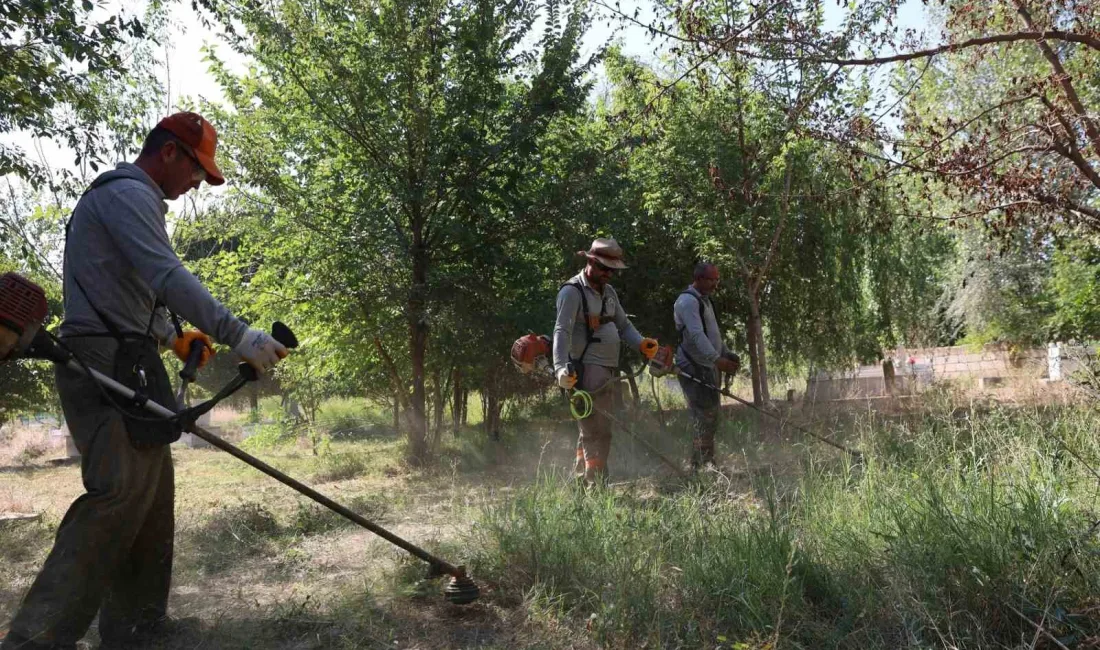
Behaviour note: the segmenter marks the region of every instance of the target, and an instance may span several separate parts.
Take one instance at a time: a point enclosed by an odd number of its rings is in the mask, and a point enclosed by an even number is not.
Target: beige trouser
[[[590,416],[578,421],[579,435],[576,452],[575,472],[578,478],[584,478],[587,482],[606,481],[612,434],[609,414],[613,406],[613,395],[611,389],[606,389],[592,395],[593,401],[593,409]],[[591,392],[604,386],[613,376],[616,369],[598,365],[585,364],[582,379],[578,386],[583,390]]]

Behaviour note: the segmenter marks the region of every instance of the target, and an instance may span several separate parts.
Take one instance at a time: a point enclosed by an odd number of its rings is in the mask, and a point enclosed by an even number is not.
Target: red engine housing
[[[549,337],[542,335],[528,334],[516,340],[511,349],[511,357],[513,362],[520,371],[525,374],[532,373],[538,366],[549,365],[552,345]]]
[[[36,284],[13,272],[9,272],[0,276],[0,360],[4,360],[16,352],[28,346],[47,315],[47,304],[45,292]]]
[[[656,377],[663,376],[674,371],[674,352],[672,347],[666,345],[659,348],[649,362],[649,368],[650,374]]]

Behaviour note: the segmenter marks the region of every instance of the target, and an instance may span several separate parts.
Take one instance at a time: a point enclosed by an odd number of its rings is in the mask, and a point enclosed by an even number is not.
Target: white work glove
[[[287,356],[289,350],[264,331],[256,329],[249,329],[233,350],[255,369],[262,373],[272,368],[283,358]]]
[[[577,381],[577,377],[575,373],[570,373],[568,368],[563,368],[557,371],[557,384],[562,388],[568,390],[573,389]]]

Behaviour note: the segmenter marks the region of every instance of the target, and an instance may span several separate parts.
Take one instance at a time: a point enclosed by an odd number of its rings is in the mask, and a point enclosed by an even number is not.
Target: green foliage
[[[359,454],[348,452],[322,454],[318,461],[318,465],[312,476],[314,482],[321,483],[346,480],[355,478],[365,473],[368,465],[364,458]]]
[[[292,428],[288,428],[282,423],[277,421],[272,423],[251,425],[258,429],[255,433],[244,440],[240,446],[247,450],[256,450],[271,449],[295,442],[298,433]]]
[[[1075,339],[1082,341],[1100,339],[1100,250],[1093,239],[1068,242],[1068,244],[1054,253],[1050,286],[1054,312],[1051,328],[1061,340]]]
[[[90,0],[49,0],[34,2],[3,0],[0,4],[0,133],[26,131],[35,136],[51,138],[68,145],[77,155],[77,164],[86,159],[94,170],[102,159],[94,127],[104,110],[93,79],[119,79],[126,71],[125,49],[131,39],[141,39],[146,33],[140,20],[113,13],[92,20],[94,5]],[[26,153],[12,147],[0,146],[0,177],[10,173],[44,182],[50,178],[49,174],[27,158]]]
[[[526,171],[537,162],[539,139],[557,115],[576,111],[585,99],[577,50],[586,19],[580,7],[550,2],[542,6],[547,18],[545,32],[528,47],[518,47],[529,36],[540,6],[533,3],[477,3],[367,2],[345,7],[307,1],[283,3],[269,13],[254,5],[224,8],[223,22],[238,21],[249,35],[234,44],[258,62],[252,73],[236,78],[215,60],[215,71],[237,113],[216,113],[224,129],[229,172],[246,188],[230,204],[232,219],[218,218],[238,244],[221,254],[219,276],[231,288],[248,276],[251,292],[232,301],[247,318],[278,314],[290,320],[311,352],[307,370],[289,363],[286,377],[308,393],[316,382],[345,381],[378,400],[393,395],[395,382],[373,342],[376,337],[394,361],[413,411],[409,429],[411,457],[424,455],[427,391],[440,388],[456,366],[472,374],[470,346],[492,331],[497,350],[509,335],[492,315],[502,303],[496,269],[522,268],[524,260],[510,255],[518,246],[514,221],[528,200],[516,191]]]
[[[949,302],[946,313],[965,333],[964,342],[977,344],[1000,342],[1015,344],[1041,344],[1047,340],[1047,324],[1052,312],[1046,284],[1051,270],[1049,245],[1036,246],[1021,233],[1012,236],[1001,242],[992,241],[981,233],[967,232],[958,234],[959,247],[953,286],[948,284]]]
[[[838,82],[823,82],[818,95],[801,96],[805,78],[821,72],[812,66],[801,68],[801,78],[784,81],[782,76],[766,85],[758,80],[775,72],[733,57],[699,61],[701,74],[680,81],[664,78],[651,68],[611,53],[607,65],[614,87],[611,113],[629,116],[644,115],[652,134],[642,127],[646,145],[632,148],[626,161],[629,177],[641,192],[646,228],[640,242],[643,270],[662,313],[651,316],[669,333],[669,310],[676,293],[689,283],[693,261],[706,258],[719,264],[726,288],[713,298],[728,330],[733,330],[740,348],[750,346],[754,310],[762,314],[768,354],[787,369],[806,364],[841,367],[857,359],[871,360],[921,323],[939,288],[928,273],[949,251],[940,236],[927,236],[890,215],[896,201],[872,180],[883,171],[882,166],[852,158],[846,146],[800,128],[816,114],[801,112],[804,103],[858,101],[842,93]],[[658,101],[655,88],[669,87],[666,100]],[[789,82],[790,98],[779,89]],[[669,269],[678,271],[678,282],[671,279]]]

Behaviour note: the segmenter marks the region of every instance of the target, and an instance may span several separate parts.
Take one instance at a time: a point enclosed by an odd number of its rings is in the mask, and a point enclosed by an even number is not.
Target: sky
[[[201,24],[188,1],[171,2],[169,35],[159,55],[164,63],[163,77],[168,79],[168,94],[163,105],[177,108],[184,98],[200,99],[219,102],[223,98],[220,88],[209,73],[201,50],[206,45],[212,45],[233,70],[244,71],[248,64]],[[613,37],[622,45],[626,54],[645,59],[653,59],[653,44],[643,28],[637,26],[621,29],[616,21],[608,22],[608,10],[593,6],[601,13],[593,23],[583,42],[583,53],[588,56]],[[71,167],[73,155],[50,142],[36,142],[25,133],[0,135],[0,141],[22,147],[26,151],[41,151],[44,160],[53,167]],[[919,0],[906,0],[899,14],[899,24],[902,29],[911,28],[920,30],[925,22],[924,4]],[[843,18],[845,11],[839,2],[828,1],[826,5],[826,24],[834,28]],[[650,3],[645,0],[620,0],[622,11],[630,15],[636,6],[641,8],[639,19],[644,22],[649,12]],[[134,7],[133,1],[123,0],[125,6]]]

